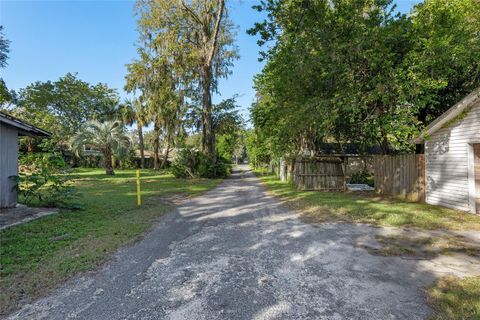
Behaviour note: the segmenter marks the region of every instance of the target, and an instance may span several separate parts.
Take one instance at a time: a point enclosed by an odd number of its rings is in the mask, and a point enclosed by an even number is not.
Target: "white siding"
[[[17,193],[12,190],[15,184],[9,177],[18,175],[18,134],[17,129],[0,123],[0,208],[16,206],[17,200]]]
[[[476,103],[463,119],[439,130],[433,134],[425,144],[426,178],[426,202],[431,204],[443,206],[465,211],[470,211],[469,202],[468,173],[468,153],[469,143],[480,143],[480,103]]]

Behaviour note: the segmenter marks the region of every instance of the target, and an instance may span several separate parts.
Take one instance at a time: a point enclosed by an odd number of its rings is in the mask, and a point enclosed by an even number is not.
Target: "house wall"
[[[12,190],[15,184],[9,177],[18,175],[18,131],[13,127],[0,123],[0,208],[13,207],[17,204],[17,191]]]
[[[465,211],[473,211],[472,204],[470,200],[469,187],[469,166],[471,166],[469,159],[472,155],[471,148],[471,144],[480,142],[480,102],[476,102],[471,108],[466,115],[437,131],[426,141],[425,146],[426,188],[426,202],[431,204],[443,206]]]

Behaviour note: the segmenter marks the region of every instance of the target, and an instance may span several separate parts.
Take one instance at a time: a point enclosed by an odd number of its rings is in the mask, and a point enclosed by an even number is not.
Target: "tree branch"
[[[218,39],[218,36],[220,28],[220,24],[223,16],[224,8],[224,0],[219,0],[219,8],[217,12],[217,15],[213,32],[212,41],[210,48],[209,47],[210,51],[208,54],[206,62],[208,66],[209,65],[210,65],[215,53],[216,48]]]

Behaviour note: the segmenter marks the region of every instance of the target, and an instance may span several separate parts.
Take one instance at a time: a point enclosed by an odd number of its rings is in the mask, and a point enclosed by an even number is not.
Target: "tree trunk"
[[[167,139],[167,142],[165,151],[163,155],[162,163],[161,164],[161,168],[165,168],[167,161],[169,153],[170,145],[169,139]]]
[[[140,166],[143,170],[144,168],[145,163],[144,148],[143,129],[142,123],[141,122],[137,120],[137,128],[139,140],[140,154],[141,158],[141,162]]]
[[[154,170],[159,170],[159,147],[160,143],[159,139],[160,132],[160,128],[157,122],[155,122],[154,129],[155,136],[154,143]]]
[[[208,156],[214,158],[215,156],[215,136],[213,128],[212,117],[211,85],[212,78],[212,74],[211,65],[204,65],[202,68],[202,85],[203,89],[202,110],[202,149],[206,154]]]
[[[384,155],[388,155],[390,152],[389,144],[387,134],[386,132],[382,127],[380,131],[381,133],[382,138],[381,142],[381,146],[382,152]]]
[[[112,152],[110,144],[104,147],[104,162],[106,173],[106,175],[114,175],[114,171],[112,161]]]

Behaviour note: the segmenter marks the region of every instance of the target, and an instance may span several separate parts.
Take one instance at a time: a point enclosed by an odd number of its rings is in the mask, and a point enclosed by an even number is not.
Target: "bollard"
[[[140,206],[141,206],[141,201],[140,184],[140,170],[137,169],[136,172],[136,177],[137,193],[137,205]]]

